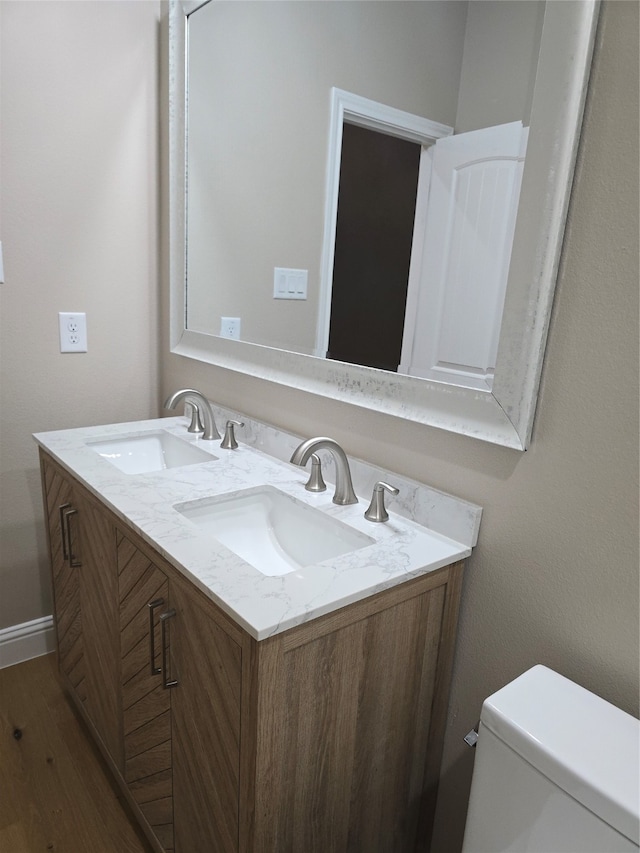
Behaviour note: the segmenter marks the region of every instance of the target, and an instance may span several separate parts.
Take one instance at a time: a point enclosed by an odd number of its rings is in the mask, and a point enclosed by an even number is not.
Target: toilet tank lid
[[[481,723],[539,771],[614,828],[638,845],[640,841],[640,721],[566,678],[542,665],[537,665],[486,699],[482,708]]]

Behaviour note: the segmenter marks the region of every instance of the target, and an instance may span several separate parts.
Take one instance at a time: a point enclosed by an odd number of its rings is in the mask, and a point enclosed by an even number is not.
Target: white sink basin
[[[175,509],[206,533],[213,537],[266,576],[283,575],[373,544],[374,539],[321,512],[271,486],[261,486],[218,497],[205,499],[191,503],[175,505]]]
[[[134,434],[87,442],[87,446],[125,473],[130,474],[145,473],[211,461],[217,458],[204,450],[163,430]]]

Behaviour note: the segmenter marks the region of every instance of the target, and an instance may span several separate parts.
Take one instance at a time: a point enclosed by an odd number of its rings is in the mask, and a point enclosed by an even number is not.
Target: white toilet
[[[640,721],[544,666],[537,665],[484,701],[482,710],[463,849],[463,853],[505,853],[509,851],[545,853],[637,853],[639,849],[640,803]]]

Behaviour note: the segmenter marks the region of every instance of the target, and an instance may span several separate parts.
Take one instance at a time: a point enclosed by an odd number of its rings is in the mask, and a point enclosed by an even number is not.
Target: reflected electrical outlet
[[[240,340],[241,318],[237,317],[221,317],[220,337],[226,338]]]

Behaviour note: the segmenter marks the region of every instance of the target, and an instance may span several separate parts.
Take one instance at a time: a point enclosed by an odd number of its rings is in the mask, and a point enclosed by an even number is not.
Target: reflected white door
[[[428,199],[421,230],[416,227],[409,282],[400,373],[490,390],[493,379],[528,131],[520,122],[515,122],[440,139],[425,154],[432,159]]]

